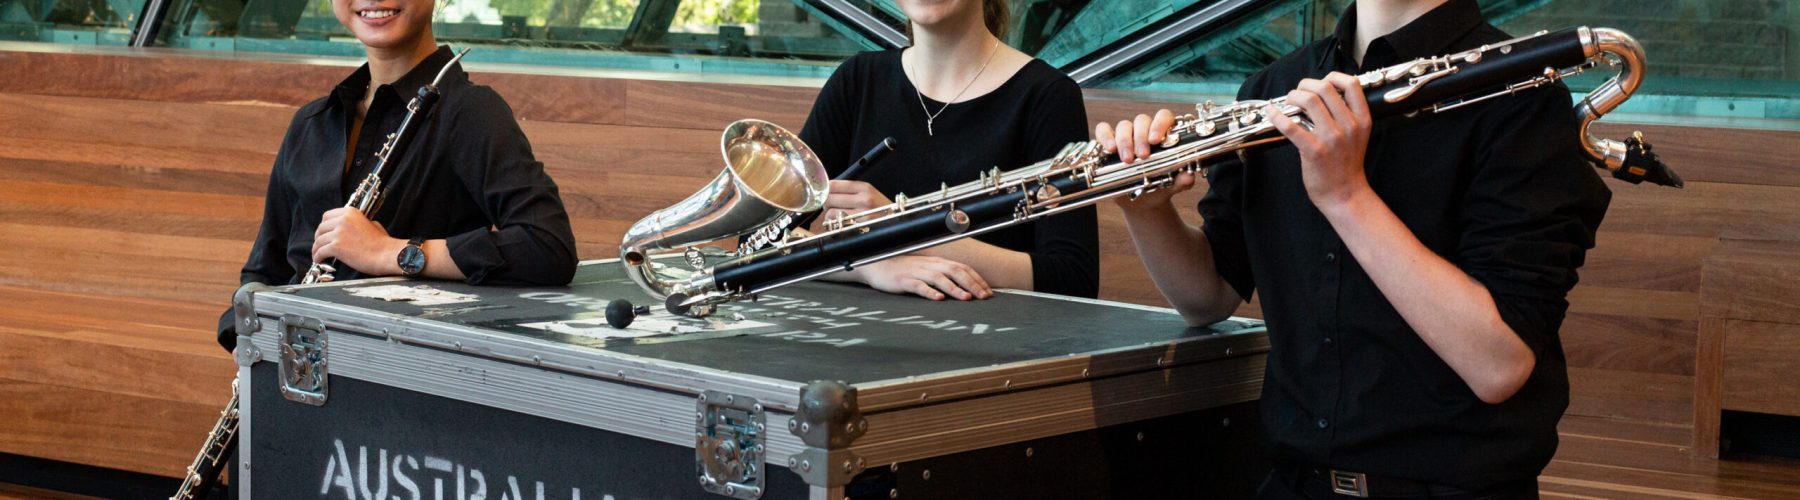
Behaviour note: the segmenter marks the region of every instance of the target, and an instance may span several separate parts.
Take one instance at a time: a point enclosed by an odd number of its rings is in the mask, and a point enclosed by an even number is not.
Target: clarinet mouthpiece
[[[1678,174],[1660,160],[1650,145],[1644,140],[1641,132],[1635,132],[1632,136],[1626,139],[1626,157],[1619,168],[1612,173],[1614,177],[1635,184],[1647,181],[1655,184],[1679,189],[1684,187],[1684,182]]]

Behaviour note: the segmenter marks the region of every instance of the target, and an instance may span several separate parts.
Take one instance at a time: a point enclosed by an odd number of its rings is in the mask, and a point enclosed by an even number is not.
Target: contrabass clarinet
[[[1010,171],[991,170],[972,183],[943,187],[934,193],[901,194],[889,205],[825,220],[819,233],[790,232],[778,241],[744,252],[705,251],[693,245],[761,230],[786,211],[815,210],[824,204],[824,170],[812,152],[786,131],[765,122],[743,121],[729,127],[722,142],[728,167],[712,183],[683,202],[650,214],[628,229],[621,246],[621,261],[629,276],[673,313],[700,316],[722,303],[749,299],[775,288],[1080,208],[1117,196],[1135,197],[1171,186],[1179,174],[1203,171],[1203,162],[1255,146],[1285,140],[1261,111],[1268,106],[1307,125],[1301,109],[1278,98],[1217,105],[1202,102],[1193,113],[1180,116],[1166,141],[1153,147],[1151,155],[1131,164],[1116,161],[1095,141],[1072,143],[1052,158]],[[1604,64],[1618,73],[1578,102],[1579,142],[1589,162],[1622,180],[1680,187],[1683,181],[1661,163],[1639,135],[1622,141],[1596,137],[1587,131],[1590,124],[1628,99],[1643,81],[1646,58],[1640,45],[1626,33],[1614,29],[1579,27],[1527,36],[1438,57],[1423,58],[1357,75],[1375,119],[1422,112],[1437,113],[1552,83]],[[658,251],[685,251],[687,269],[657,261]]]
[[[401,156],[440,97],[438,85],[447,73],[469,50],[465,48],[454,56],[428,85],[420,87],[416,95],[406,105],[406,113],[395,131],[386,136],[384,144],[374,155],[375,164],[349,198],[346,207],[371,216],[379,207],[386,193],[385,178],[389,160]],[[232,395],[200,451],[187,469],[181,485],[170,500],[190,500],[206,494],[212,490],[235,447],[239,420],[240,385],[234,380],[232,386]],[[334,263],[314,262],[301,280],[301,285],[333,281]],[[246,331],[247,325],[239,325],[240,331]]]

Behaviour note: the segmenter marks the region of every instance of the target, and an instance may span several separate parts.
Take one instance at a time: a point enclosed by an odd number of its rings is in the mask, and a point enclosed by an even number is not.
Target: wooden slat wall
[[[349,70],[341,66],[189,58],[161,52],[105,55],[0,51],[0,170],[0,311],[0,391],[1,451],[169,475],[186,463],[223,398],[233,366],[210,332],[236,283],[236,273],[256,227],[267,171],[294,108],[334,85]],[[1563,336],[1571,367],[1571,415],[1628,420],[1654,426],[1691,426],[1700,265],[1720,238],[1800,240],[1800,171],[1788,166],[1800,153],[1800,133],[1653,126],[1641,128],[1690,183],[1681,191],[1611,182],[1616,199],[1576,290]],[[475,72],[476,81],[494,86],[513,106],[538,155],[561,186],[575,224],[580,255],[589,259],[615,256],[621,232],[639,216],[683,198],[718,172],[717,133],[730,120],[755,116],[798,130],[817,90],[813,88]],[[1129,243],[1116,208],[1102,204],[1103,298],[1162,304]],[[1169,104],[1090,96],[1089,119],[1115,119]],[[1622,137],[1630,127],[1596,126],[1600,134]],[[1191,206],[1199,190],[1179,201]],[[1256,315],[1254,303],[1239,312]]]

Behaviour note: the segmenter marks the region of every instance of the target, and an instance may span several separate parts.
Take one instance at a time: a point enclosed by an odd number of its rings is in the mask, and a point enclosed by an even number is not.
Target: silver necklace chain
[[[928,135],[934,135],[933,125],[936,117],[942,114],[952,104],[959,100],[964,93],[976,82],[991,62],[997,51],[1000,41],[996,40],[983,64],[971,79],[953,98],[948,101],[935,113],[930,110],[926,104],[921,91],[915,84],[915,92],[922,109],[927,114],[927,125]]]

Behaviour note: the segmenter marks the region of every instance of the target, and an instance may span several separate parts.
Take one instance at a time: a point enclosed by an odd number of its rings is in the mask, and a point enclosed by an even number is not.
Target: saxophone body
[[[1118,196],[1135,197],[1171,186],[1178,174],[1201,171],[1205,162],[1259,145],[1285,140],[1262,113],[1268,105],[1309,127],[1300,109],[1279,98],[1218,105],[1206,101],[1178,119],[1167,140],[1153,147],[1151,155],[1131,164],[1120,163],[1093,141],[1071,143],[1050,159],[1009,171],[991,170],[972,183],[943,187],[936,193],[899,194],[891,205],[824,221],[818,234],[791,233],[765,247],[734,253],[687,249],[687,268],[660,274],[645,252],[768,230],[783,214],[735,227],[708,226],[707,230],[645,238],[645,228],[668,228],[663,219],[707,219],[712,217],[696,199],[713,191],[719,180],[686,201],[651,215],[633,226],[621,247],[622,259],[636,281],[675,314],[705,315],[719,304],[751,298],[772,289],[1083,207]],[[1423,58],[1358,75],[1374,120],[1421,112],[1437,113],[1546,85],[1605,64],[1617,70],[1616,75],[1577,103],[1582,149],[1590,163],[1622,180],[1681,187],[1681,180],[1657,159],[1640,137],[1616,140],[1592,136],[1587,126],[1628,99],[1642,82],[1645,59],[1641,46],[1626,33],[1612,29],[1579,27],[1527,36],[1438,57]],[[809,185],[785,185],[789,198],[824,197]],[[767,194],[779,186],[762,186]]]

